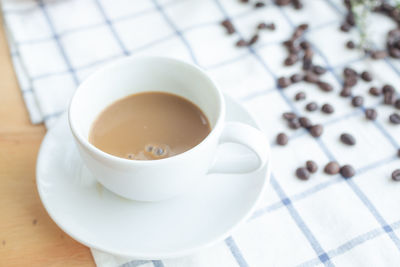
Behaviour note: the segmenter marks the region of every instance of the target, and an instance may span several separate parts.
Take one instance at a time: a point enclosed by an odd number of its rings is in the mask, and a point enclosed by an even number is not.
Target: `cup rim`
[[[203,146],[214,136],[217,134],[217,130],[221,127],[221,123],[225,117],[225,104],[223,96],[217,83],[202,69],[198,66],[184,61],[172,58],[160,56],[129,56],[117,60],[101,68],[90,75],[77,87],[71,99],[68,109],[68,120],[71,131],[76,140],[83,146],[91,152],[99,155],[107,160],[122,164],[143,164],[168,163],[173,160],[178,160],[193,153]],[[144,60],[148,60],[148,59],[168,61],[182,65],[187,68],[191,68],[201,75],[206,80],[212,84],[218,98],[219,108],[219,115],[216,120],[215,125],[207,136],[198,144],[186,151],[176,155],[162,159],[148,160],[125,159],[105,152],[96,147],[80,134],[78,130],[72,114],[73,106],[76,101],[78,92],[80,90],[88,83],[97,78],[97,76],[101,75],[109,71],[118,65],[128,61]]]

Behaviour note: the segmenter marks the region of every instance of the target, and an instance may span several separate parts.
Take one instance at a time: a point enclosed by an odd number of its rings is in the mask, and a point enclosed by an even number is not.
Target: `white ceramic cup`
[[[204,175],[215,172],[241,173],[254,171],[261,168],[266,164],[269,153],[269,146],[265,137],[259,130],[242,123],[225,123],[225,105],[223,95],[214,82],[198,67],[173,59],[158,57],[127,57],[93,74],[78,87],[72,99],[69,109],[69,123],[73,135],[84,163],[102,185],[114,193],[133,200],[146,201],[158,201],[170,198],[187,191],[197,183]],[[129,95],[149,91],[156,91],[172,93],[184,97],[199,106],[209,120],[212,129],[208,136],[198,145],[183,153],[168,158],[157,160],[131,160],[117,157],[106,153],[93,146],[88,140],[89,134],[92,124],[101,111],[117,100]],[[240,160],[240,155],[227,155],[219,159],[214,158],[219,144],[231,142],[242,144],[254,152],[257,158],[253,157],[253,161]]]

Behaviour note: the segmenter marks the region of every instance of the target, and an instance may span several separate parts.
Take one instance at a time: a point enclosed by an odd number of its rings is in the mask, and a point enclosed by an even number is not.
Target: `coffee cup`
[[[205,72],[196,66],[174,59],[159,57],[135,57],[131,56],[120,60],[96,72],[86,79],[77,89],[71,101],[68,112],[70,128],[83,162],[93,175],[104,187],[118,195],[137,201],[161,201],[189,191],[206,175],[214,173],[243,173],[256,171],[264,167],[268,159],[269,147],[266,137],[261,131],[243,123],[235,122],[225,122],[225,104],[223,95],[218,87]],[[208,118],[211,128],[210,132],[202,142],[187,151],[170,157],[157,160],[133,160],[117,157],[102,151],[89,142],[89,135],[91,127],[96,118],[107,106],[120,99],[130,95],[143,92],[164,92],[177,95],[186,99],[197,105]],[[221,155],[216,153],[219,145],[225,143],[236,143],[244,146],[251,150],[256,156],[248,160],[240,160],[240,155]]]

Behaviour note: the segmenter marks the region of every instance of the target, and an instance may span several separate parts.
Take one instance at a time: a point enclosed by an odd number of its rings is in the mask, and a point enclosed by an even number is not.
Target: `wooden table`
[[[38,149],[46,131],[43,125],[32,125],[29,120],[28,114],[25,108],[12,65],[4,32],[2,25],[0,25],[0,266],[95,266],[94,262],[89,249],[75,241],[64,233],[49,217],[40,201],[36,187],[35,176],[35,167]]]

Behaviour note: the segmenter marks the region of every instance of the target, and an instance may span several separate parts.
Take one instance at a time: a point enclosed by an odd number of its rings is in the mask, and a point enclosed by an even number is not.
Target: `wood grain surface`
[[[28,114],[25,108],[12,65],[2,23],[0,25],[0,266],[95,266],[94,262],[89,249],[75,241],[63,232],[49,217],[41,203],[37,192],[35,180],[35,167],[38,150],[45,133],[45,127],[41,125],[32,125],[29,120]]]

